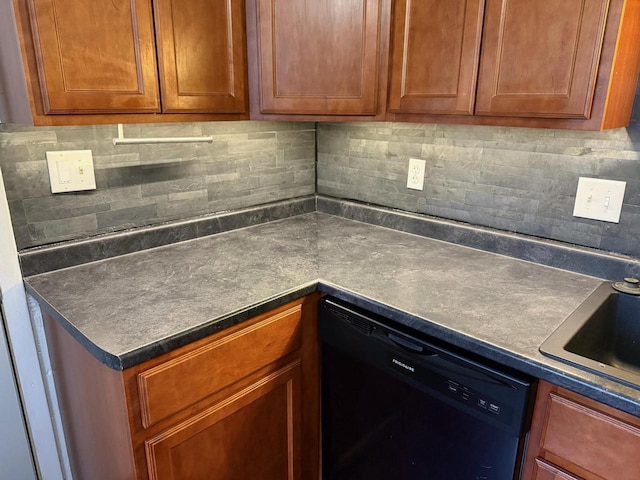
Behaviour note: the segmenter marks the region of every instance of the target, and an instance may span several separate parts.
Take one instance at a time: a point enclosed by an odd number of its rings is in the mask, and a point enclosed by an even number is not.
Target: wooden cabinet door
[[[163,112],[242,113],[248,111],[245,20],[244,0],[154,0],[154,7]]]
[[[527,479],[552,480],[637,480],[640,469],[640,419],[637,417],[540,380],[538,385],[529,441],[527,448],[522,478]]]
[[[223,401],[146,441],[145,445],[150,480],[177,480],[181,479],[202,480],[218,479],[233,480],[259,479],[264,480],[300,480],[301,371],[299,362],[295,362],[267,376]]]
[[[159,100],[152,13],[150,1],[143,0],[29,0],[32,30],[45,113],[49,114],[80,113],[159,112]]]
[[[590,116],[609,0],[487,0],[485,21],[475,114],[530,117],[578,118],[586,119]]]
[[[395,113],[473,114],[484,7],[484,0],[396,0],[392,35],[393,41],[390,69],[390,87],[388,110]]]
[[[256,18],[248,20],[256,23],[259,81],[259,112],[270,114],[367,115],[376,115],[376,108],[380,46],[380,36],[381,0],[255,0],[256,4]]]

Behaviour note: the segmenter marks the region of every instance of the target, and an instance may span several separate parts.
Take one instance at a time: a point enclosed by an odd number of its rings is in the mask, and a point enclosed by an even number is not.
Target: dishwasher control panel
[[[473,391],[466,386],[448,378],[444,385],[443,390],[451,397],[470,407],[482,412],[499,417],[509,417],[511,413],[510,409],[497,400],[493,399],[485,394],[479,394]]]

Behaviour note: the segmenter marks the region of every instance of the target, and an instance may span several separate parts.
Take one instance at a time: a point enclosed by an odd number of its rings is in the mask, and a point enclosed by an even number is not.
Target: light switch
[[[91,150],[77,150],[73,151],[56,151],[46,152],[51,188],[52,193],[92,190],[96,189],[95,177],[92,154]]]
[[[583,177],[579,177],[573,216],[605,221],[615,223],[619,222],[626,186],[626,182]]]

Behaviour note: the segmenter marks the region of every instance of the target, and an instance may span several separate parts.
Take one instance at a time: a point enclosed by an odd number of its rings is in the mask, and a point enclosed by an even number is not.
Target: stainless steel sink
[[[635,387],[640,387],[640,297],[616,291],[612,288],[611,283],[606,282],[596,289],[578,308],[539,348],[542,353],[567,363],[589,370]]]

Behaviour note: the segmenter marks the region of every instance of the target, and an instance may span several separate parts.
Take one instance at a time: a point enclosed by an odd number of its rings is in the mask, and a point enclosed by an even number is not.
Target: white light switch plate
[[[46,152],[51,188],[52,193],[92,190],[96,189],[95,177],[92,154],[91,150],[77,150],[73,151],[56,151]]]
[[[573,216],[605,221],[615,223],[619,222],[626,186],[626,182],[620,181],[606,180],[584,177],[580,177],[577,190]]]
[[[419,190],[423,190],[424,186],[424,180],[426,164],[426,160],[411,158],[409,162],[408,174],[407,183],[407,188],[412,189]]]

